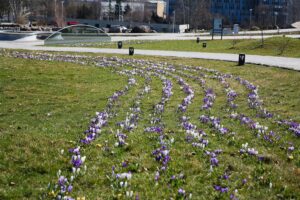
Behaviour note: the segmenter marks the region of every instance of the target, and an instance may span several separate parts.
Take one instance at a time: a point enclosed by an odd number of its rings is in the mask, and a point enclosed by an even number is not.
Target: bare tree
[[[98,0],[96,8],[97,10],[96,14],[97,12],[97,17],[100,21],[101,20],[103,16],[102,15],[102,0]]]
[[[256,7],[257,19],[256,24],[258,25],[260,29],[265,29],[272,25],[272,10],[271,6],[262,4],[260,4]]]
[[[144,17],[144,13],[137,10],[136,10],[131,13],[132,17],[132,19],[136,22],[143,22]]]
[[[9,8],[9,4],[7,0],[0,0],[0,18],[3,18],[5,14],[6,15],[9,16],[10,9]]]
[[[77,16],[78,7],[75,2],[74,0],[69,0],[67,5],[66,8],[66,17],[71,18],[76,18]]]
[[[126,21],[130,21],[131,20],[132,10],[132,9],[129,4],[126,4],[125,8],[124,9],[124,17]]]
[[[300,21],[300,11],[299,13],[300,5],[300,1],[298,0],[292,0],[290,7],[291,5],[292,7],[292,18],[293,22],[295,22]]]
[[[196,0],[198,1],[193,1],[190,6],[194,9],[191,9],[190,12],[190,26],[196,29],[210,29],[212,25],[211,20],[212,22],[212,15],[210,11],[210,1],[204,0]]]
[[[92,13],[91,14],[91,18],[99,20],[103,19],[102,18],[102,5],[101,7],[102,0],[93,0],[93,2],[91,4],[91,9]]]
[[[26,0],[9,0],[9,4],[13,17],[14,21],[18,23],[25,23],[26,18],[29,16],[30,12],[28,12],[28,10],[26,6],[27,2]]]
[[[148,10],[150,9],[145,9],[144,12],[143,20],[144,19],[143,21],[147,23],[150,23],[151,21],[152,15],[152,11]]]

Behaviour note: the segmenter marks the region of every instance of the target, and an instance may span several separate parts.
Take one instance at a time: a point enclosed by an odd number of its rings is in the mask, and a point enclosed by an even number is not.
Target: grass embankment
[[[115,91],[123,88],[128,78],[111,73],[108,69],[89,67],[66,63],[35,61],[0,57],[0,165],[0,199],[37,199],[38,195],[45,191],[48,183],[57,180],[56,173],[58,169],[69,170],[69,156],[67,152],[81,136],[95,112],[103,110],[109,96]],[[143,128],[149,124],[149,116],[153,111],[153,105],[159,102],[161,95],[161,81],[154,77],[151,84],[152,92],[142,99],[142,115],[137,129],[128,134],[128,148],[120,149],[114,147],[115,138],[111,131],[118,129],[115,123],[123,119],[135,99],[136,92],[142,87],[143,79],[137,78],[139,84],[120,100],[118,116],[112,120],[95,143],[84,150],[87,160],[88,170],[86,175],[80,178],[74,185],[73,196],[91,199],[124,199],[112,190],[111,183],[107,177],[111,175],[111,167],[125,161],[129,162],[133,177],[130,184],[133,191],[139,194],[141,199],[160,199],[177,196],[176,185],[168,186],[160,183],[156,187],[153,178],[158,166],[150,153],[158,146],[154,135],[143,133]],[[255,137],[248,129],[236,122],[226,119],[222,123],[236,132],[235,141],[229,136],[219,137],[208,127],[199,123],[198,118],[203,112],[199,109],[202,104],[203,90],[192,80],[186,79],[195,91],[195,98],[187,113],[195,124],[209,134],[211,149],[221,148],[225,151],[220,160],[220,169],[231,166],[230,182],[237,185],[240,177],[247,178],[248,183],[238,191],[242,199],[296,198],[300,193],[298,185],[300,176],[299,145],[299,139],[289,132],[283,134],[284,140],[293,142],[296,149],[294,160],[288,161],[285,151],[274,144],[270,144]],[[292,117],[300,122],[300,73],[276,68],[247,65],[241,68],[231,63],[193,59],[173,59],[165,58],[161,61],[213,68],[223,72],[241,76],[259,86],[260,95],[267,109],[286,118]],[[171,150],[172,158],[169,169],[174,174],[184,173],[186,178],[184,183],[177,183],[193,194],[193,199],[205,199],[229,198],[229,194],[220,195],[211,187],[218,181],[219,169],[209,176],[206,156],[199,156],[198,151],[185,142],[184,133],[178,125],[178,114],[174,114],[178,105],[186,95],[181,90],[176,81],[172,79],[174,86],[174,94],[167,105],[163,118],[167,130],[175,133],[170,135],[176,139]],[[254,112],[247,107],[247,91],[235,82],[231,82],[232,87],[240,94],[236,102],[240,105],[238,111],[246,114],[277,131],[283,130],[267,120],[257,118]],[[210,114],[222,117],[227,116],[226,101],[223,91],[217,80],[207,79],[207,83],[217,94],[217,99]],[[245,141],[270,159],[270,163],[260,163],[250,157],[242,159],[238,156],[238,150]],[[100,148],[108,143],[109,151]],[[65,150],[64,155],[60,154],[61,149]],[[158,57],[151,60],[158,61]],[[269,188],[272,181],[273,187]]]
[[[80,66],[73,64],[53,62],[42,62],[0,57],[1,62],[0,67],[1,71],[0,76],[0,161],[1,174],[0,175],[0,199],[37,199],[38,194],[49,182],[55,175],[56,171],[64,165],[66,159],[62,156],[59,156],[60,149],[68,149],[73,141],[77,140],[79,135],[86,127],[89,121],[96,111],[102,109],[112,91],[122,88],[122,85],[126,83],[126,78],[113,74],[108,70]]]
[[[247,39],[249,40],[214,40],[202,41],[198,44],[195,40],[180,41],[182,40],[170,41],[132,41],[124,42],[123,48],[129,48],[131,45],[137,49],[158,50],[187,51],[198,52],[221,53],[243,53],[257,55],[284,56],[282,57],[300,57],[300,40],[298,39],[279,37],[269,38],[264,40],[264,46],[262,46],[261,40]],[[117,43],[107,43],[109,44],[102,43],[98,45],[94,43],[95,44],[87,44],[82,46],[105,48],[117,48]],[[207,43],[207,47],[203,49],[202,45],[203,41]]]

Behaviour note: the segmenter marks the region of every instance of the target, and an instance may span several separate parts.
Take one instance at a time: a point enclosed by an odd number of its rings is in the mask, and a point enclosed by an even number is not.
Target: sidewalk
[[[31,50],[44,51],[67,52],[74,52],[97,53],[120,54],[128,54],[128,49],[107,49],[93,48],[71,47],[58,47],[38,46],[35,45],[43,45],[39,42],[31,43],[25,42],[21,43],[11,42],[0,42],[0,48],[14,49]],[[238,54],[213,53],[192,52],[176,51],[170,51],[148,50],[143,50],[135,49],[135,54],[138,55],[157,56],[170,57],[193,58],[205,59],[214,60],[219,60],[237,62],[238,60]],[[289,69],[300,71],[300,58],[277,57],[273,56],[246,55],[246,63],[253,64],[257,64],[261,65],[272,66]]]

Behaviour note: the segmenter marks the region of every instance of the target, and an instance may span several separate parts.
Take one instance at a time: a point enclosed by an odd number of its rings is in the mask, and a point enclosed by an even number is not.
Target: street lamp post
[[[61,1],[61,5],[62,13],[62,21],[64,18],[64,1]]]
[[[56,2],[57,4],[56,0],[54,0],[54,17],[56,17],[56,13],[57,9],[56,6],[57,8]]]
[[[64,1],[61,1],[61,11],[62,9],[61,16],[61,26],[64,26]]]
[[[249,9],[250,14],[249,23],[249,30],[251,30],[252,19],[252,15],[253,9]]]
[[[276,21],[274,22],[276,27],[277,27],[277,20],[278,12],[274,12],[275,18],[274,20]]]
[[[119,19],[119,23],[121,21],[121,17],[120,12],[121,14],[120,7],[120,3],[118,6],[118,11]]]
[[[274,12],[275,18],[275,27],[277,28],[277,32],[279,35],[279,27],[277,25],[277,20],[278,12]]]
[[[262,13],[262,19],[263,17],[262,21],[261,34],[261,45],[263,48],[264,44],[264,33],[263,29],[264,29],[265,18],[265,14],[266,14],[264,10]]]
[[[186,15],[185,11],[185,7],[184,0],[182,0],[183,13],[183,17],[184,23],[185,25],[185,15]]]
[[[176,15],[176,11],[174,9],[173,14],[173,33],[175,33],[175,21]]]

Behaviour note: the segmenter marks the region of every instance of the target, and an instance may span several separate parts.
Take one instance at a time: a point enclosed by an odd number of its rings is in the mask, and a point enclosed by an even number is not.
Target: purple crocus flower
[[[67,189],[68,192],[71,193],[73,189],[73,186],[71,185],[69,185]]]
[[[288,151],[294,151],[295,147],[294,149],[294,146],[290,146],[289,148],[288,146]]]
[[[178,189],[178,194],[184,196],[185,194],[185,190],[181,188]]]
[[[227,193],[229,191],[228,187],[223,187],[225,188],[221,188],[221,193]]]
[[[216,157],[212,157],[210,160],[211,165],[214,166],[218,166],[218,162],[219,162],[217,158]]]
[[[227,180],[229,179],[229,175],[225,174],[224,173],[223,177],[226,181]]]
[[[217,185],[215,185],[213,186],[216,191],[220,191],[221,190],[221,186]]]
[[[68,179],[63,176],[60,176],[58,180],[58,185],[60,186],[64,186],[66,184],[67,180]]]

